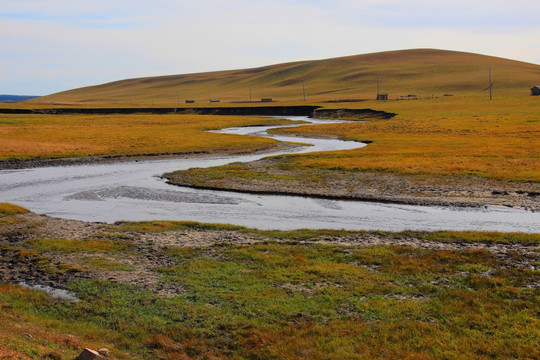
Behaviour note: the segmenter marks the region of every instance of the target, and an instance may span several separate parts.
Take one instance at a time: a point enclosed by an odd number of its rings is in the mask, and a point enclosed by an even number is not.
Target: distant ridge
[[[492,68],[495,93],[503,95],[528,95],[530,87],[540,82],[540,65],[501,58],[464,52],[432,49],[413,49],[375,53],[319,60],[293,62],[248,69],[127,79],[104,84],[71,90],[31,100],[34,103],[67,103],[76,105],[113,104],[151,105],[158,104],[184,104],[186,100],[194,100],[196,104],[208,104],[210,99],[225,102],[250,101],[250,91],[252,101],[263,98],[284,101],[303,101],[304,89],[307,101],[325,101],[375,98],[377,91],[376,80],[379,76],[381,93],[388,93],[391,99],[405,96],[482,95],[488,85],[488,68]]]
[[[0,102],[20,102],[28,100],[39,97],[37,96],[15,95],[4,95],[0,94]]]

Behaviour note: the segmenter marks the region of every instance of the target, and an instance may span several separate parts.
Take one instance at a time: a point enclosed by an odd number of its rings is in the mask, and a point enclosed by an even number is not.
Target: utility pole
[[[305,88],[304,81],[303,79],[301,80],[302,84],[303,94],[303,98],[304,102],[306,101]]]
[[[153,95],[151,96],[152,108],[154,105],[154,99]]]
[[[179,97],[179,93],[177,90],[177,106],[179,106],[180,102]]]
[[[252,96],[251,85],[249,88],[249,101],[251,104],[252,100]]]
[[[211,97],[210,90],[208,90],[208,94],[209,104],[211,104]]]
[[[489,68],[489,82],[490,98],[490,102],[492,99],[492,86],[493,84],[491,78],[491,65]]]
[[[380,86],[379,81],[379,77],[377,74],[377,100],[379,100],[380,96]]]
[[[492,80],[491,71],[491,67],[489,67],[489,84],[490,85],[481,91],[485,91],[489,89],[490,95],[490,101],[491,101],[493,97],[492,90],[494,82]]]

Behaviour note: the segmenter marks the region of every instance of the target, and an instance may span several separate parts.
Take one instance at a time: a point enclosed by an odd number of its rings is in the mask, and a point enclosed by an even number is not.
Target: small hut
[[[531,91],[531,96],[536,96],[540,95],[540,85],[536,85],[538,86],[534,86],[530,89]]]

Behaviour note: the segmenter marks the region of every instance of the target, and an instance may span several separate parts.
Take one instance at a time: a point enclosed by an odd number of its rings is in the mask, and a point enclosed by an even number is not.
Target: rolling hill
[[[31,100],[32,103],[62,103],[74,105],[169,105],[184,104],[186,99],[192,99],[197,104],[208,105],[209,97],[225,102],[248,101],[251,93],[253,101],[268,98],[281,101],[303,101],[302,79],[304,83],[307,101],[319,101],[357,99],[373,99],[377,92],[377,75],[380,80],[380,93],[388,93],[390,99],[411,94],[425,96],[449,94],[470,96],[486,94],[485,90],[488,86],[488,70],[491,66],[495,92],[500,95],[529,95],[530,87],[540,83],[540,65],[501,58],[470,53],[431,49],[413,49],[375,53],[320,60],[294,62],[247,69],[129,79],[66,91]]]

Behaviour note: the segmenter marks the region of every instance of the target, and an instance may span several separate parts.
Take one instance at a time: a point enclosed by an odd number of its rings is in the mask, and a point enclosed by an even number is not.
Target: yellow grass
[[[151,154],[193,152],[198,151],[253,151],[272,147],[277,141],[262,138],[210,133],[203,130],[246,125],[281,123],[287,123],[284,120],[227,116],[185,115],[136,115],[0,115],[0,159],[13,158],[36,158],[73,157],[93,155]]]
[[[28,210],[16,205],[8,203],[0,203],[0,218],[11,215],[22,214],[30,212]]]
[[[303,101],[302,79],[304,82],[307,102],[340,99],[374,99],[377,92],[376,77],[380,76],[380,89],[382,93],[389,93],[390,98],[398,98],[402,95],[414,94],[422,97],[450,93],[457,95],[480,95],[488,85],[488,70],[491,66],[496,94],[528,96],[530,87],[540,83],[540,65],[469,53],[428,49],[416,49],[368,54],[313,61],[303,61],[266,66],[260,68],[130,79],[67,91],[31,100],[28,104],[62,104],[81,106],[185,106],[185,99],[195,99],[195,106],[209,106],[209,97],[221,100],[220,106],[225,102],[249,100],[249,89],[251,88],[252,99],[271,98],[283,101]]]
[[[355,150],[294,156],[288,159],[290,168],[308,167],[362,171],[389,172],[403,174],[426,174],[472,176],[479,176],[492,179],[540,182],[540,98],[530,97],[500,97],[492,101],[479,98],[462,98],[377,102],[366,102],[358,106],[399,113],[394,119],[362,123],[327,125],[276,130],[280,132],[298,132],[312,134],[320,133],[330,134],[357,141],[374,141],[364,148]]]

